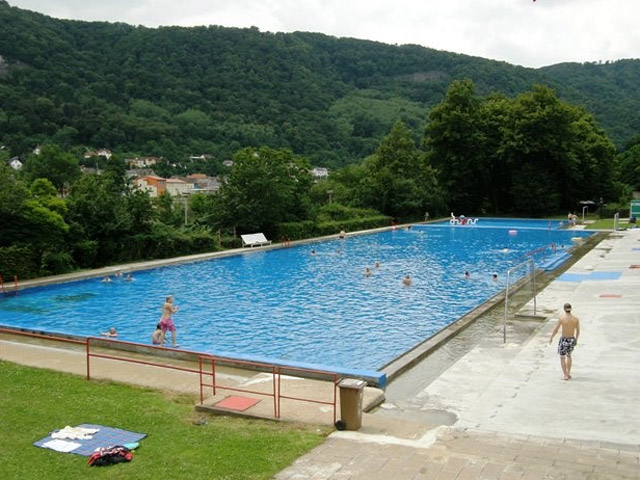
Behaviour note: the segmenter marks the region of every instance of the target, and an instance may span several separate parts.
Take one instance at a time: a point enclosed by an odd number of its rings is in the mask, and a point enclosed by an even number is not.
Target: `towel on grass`
[[[69,451],[69,453],[87,456],[91,456],[97,448],[102,448],[130,443],[138,442],[147,435],[142,433],[133,432],[121,429],[91,424],[81,424],[74,428],[93,429],[99,430],[90,439],[74,439],[73,443],[77,443],[81,445]],[[48,448],[45,444],[55,439],[50,435],[34,443],[35,447]]]

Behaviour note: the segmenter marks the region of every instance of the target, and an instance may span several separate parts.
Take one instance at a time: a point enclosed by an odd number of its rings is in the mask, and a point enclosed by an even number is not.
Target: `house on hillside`
[[[81,173],[87,175],[87,174],[98,175],[102,173],[102,170],[100,170],[96,168],[81,166],[80,167]]]
[[[203,161],[210,160],[214,159],[214,156],[210,154],[202,154],[200,155],[191,155],[189,158],[190,161]]]
[[[112,154],[112,153],[109,149],[101,148],[103,149],[95,150],[87,150],[84,155],[85,160],[86,159],[98,157],[102,157],[107,159],[107,160],[111,158]]]
[[[315,181],[327,179],[329,175],[329,172],[327,168],[321,167],[315,167],[311,170],[311,174]]]
[[[169,195],[174,196],[189,195],[192,191],[194,187],[194,183],[188,179],[170,178],[166,180],[166,190]]]
[[[137,157],[132,159],[125,159],[125,163],[126,162],[130,169],[135,169],[148,168],[154,166],[162,159],[157,157]]]
[[[125,174],[128,179],[133,178],[140,177],[149,176],[158,177],[153,169],[128,169],[130,170],[125,170]]]
[[[15,170],[19,170],[22,168],[23,164],[19,159],[18,157],[14,157],[9,160],[8,164],[11,168]]]
[[[216,177],[209,177],[204,174],[192,174],[187,177],[191,181],[195,184],[191,193],[214,194],[218,193],[220,189],[220,180]]]
[[[136,187],[144,191],[148,192],[151,197],[157,197],[161,195],[166,192],[166,180],[160,177],[149,175],[144,175],[146,176],[139,177],[135,179],[134,183]]]
[[[234,162],[231,160],[226,160],[222,162],[223,166],[230,168],[232,167]]]

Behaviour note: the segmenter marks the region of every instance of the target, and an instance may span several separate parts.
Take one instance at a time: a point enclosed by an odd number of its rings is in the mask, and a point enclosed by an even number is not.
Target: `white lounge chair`
[[[258,233],[254,234],[250,234],[240,235],[243,243],[243,247],[249,247],[269,245],[273,242],[266,239],[263,233]]]

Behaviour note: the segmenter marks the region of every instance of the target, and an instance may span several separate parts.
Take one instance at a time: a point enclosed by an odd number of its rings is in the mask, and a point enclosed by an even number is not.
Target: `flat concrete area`
[[[550,283],[537,297],[537,310],[542,319],[534,321],[525,316],[508,318],[507,343],[503,343],[501,323],[470,331],[480,339],[471,350],[441,372],[434,374],[428,357],[388,386],[385,403],[370,413],[365,413],[360,431],[335,431],[324,443],[275,476],[279,479],[361,479],[365,480],[388,479],[640,479],[640,410],[636,407],[640,396],[640,335],[636,329],[640,313],[640,268],[630,268],[640,264],[640,230],[613,234],[572,266],[567,273]],[[110,369],[107,360],[96,359],[91,369],[96,377],[197,394],[199,385],[196,374],[141,365]],[[3,360],[85,374],[83,351],[22,344],[3,337],[0,347]],[[571,302],[582,325],[582,333],[574,354],[573,380],[563,381],[555,344],[548,345],[549,334],[565,301]],[[331,422],[331,410],[327,406],[293,401],[283,406],[282,419],[310,421],[325,424]],[[222,380],[232,385],[269,387],[265,375],[228,370],[221,372]],[[285,379],[286,391],[319,394],[311,380]],[[365,402],[375,404],[381,396],[377,389],[367,389]],[[521,314],[534,313],[531,301],[522,308]],[[269,407],[269,398],[261,400],[261,408]],[[215,397],[209,396],[208,403],[215,403]]]
[[[566,273],[583,275],[564,275],[553,281],[537,296],[537,310],[546,317],[525,340],[516,340],[509,332],[519,317],[509,320],[506,344],[496,331],[487,331],[487,337],[434,380],[425,385],[420,382],[420,372],[426,372],[428,358],[387,387],[387,402],[373,413],[364,415],[362,430],[355,432],[335,432],[320,446],[277,475],[278,479],[561,479],[640,479],[640,410],[637,405],[640,397],[640,336],[638,328],[640,316],[640,268],[631,267],[640,264],[640,229],[613,234],[573,265]],[[574,312],[581,320],[582,332],[573,356],[572,380],[563,381],[557,353],[557,339],[549,346],[549,337],[563,303],[572,302]],[[534,313],[531,301],[521,311],[525,314]],[[382,418],[387,420],[386,427],[380,427]]]

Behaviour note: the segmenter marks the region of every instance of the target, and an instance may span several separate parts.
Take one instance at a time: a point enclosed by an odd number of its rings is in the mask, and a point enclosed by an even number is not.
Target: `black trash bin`
[[[341,421],[336,422],[336,427],[340,430],[357,430],[361,427],[362,419],[362,409],[364,388],[367,384],[363,380],[347,378],[349,379],[342,379],[338,384],[340,391]]]

